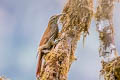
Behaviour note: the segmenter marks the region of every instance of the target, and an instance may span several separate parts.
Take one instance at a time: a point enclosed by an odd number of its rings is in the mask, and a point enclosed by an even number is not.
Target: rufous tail
[[[39,78],[40,76],[42,63],[42,54],[39,54],[38,56],[38,60],[36,72],[36,77]]]

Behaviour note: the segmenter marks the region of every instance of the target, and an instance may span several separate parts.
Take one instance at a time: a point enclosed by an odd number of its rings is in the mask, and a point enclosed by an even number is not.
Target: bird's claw
[[[38,47],[37,51],[38,49],[38,52],[42,50],[41,47]]]
[[[57,44],[63,39],[57,39],[55,42],[55,44]]]

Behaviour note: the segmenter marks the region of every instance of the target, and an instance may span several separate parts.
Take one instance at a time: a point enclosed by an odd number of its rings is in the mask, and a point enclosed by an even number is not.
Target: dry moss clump
[[[98,21],[102,19],[104,20],[105,19],[112,19],[113,15],[114,1],[116,0],[98,0],[99,6],[98,4],[97,11],[97,12],[95,16],[96,16],[97,20]]]
[[[69,33],[69,31],[73,32],[76,31],[76,33],[79,40],[81,33],[83,33],[83,35],[85,38],[88,33],[88,30],[90,26],[92,15],[93,17],[93,0],[69,0],[67,4],[65,6],[62,13],[65,13],[66,15],[62,17],[61,18],[60,22],[61,21],[63,25],[62,33],[63,32],[68,31]]]
[[[60,31],[60,36],[64,34],[68,37],[71,37],[72,39],[71,43],[71,47],[70,62],[70,66],[72,63],[75,59],[74,55],[78,40],[79,40],[81,35],[83,35],[83,42],[84,40],[87,35],[88,33],[89,35],[89,31],[88,31],[90,26],[91,20],[93,16],[93,0],[68,0],[68,1],[63,10],[62,13],[64,13],[67,15],[62,16],[60,20],[60,22],[61,22],[63,26],[61,32]]]
[[[41,79],[39,80],[67,80],[67,77],[68,73],[70,66],[69,68],[70,62],[69,62],[70,60],[69,59],[71,51],[70,52],[71,47],[69,46],[72,45],[68,43],[70,39],[66,39],[68,40],[63,40],[59,43],[58,44],[55,48],[52,49],[50,53],[49,53],[44,56],[45,60],[41,75]]]
[[[113,60],[109,62],[102,62],[102,67],[103,65],[101,72],[101,73],[104,77],[105,80],[120,80],[120,57],[118,57]]]

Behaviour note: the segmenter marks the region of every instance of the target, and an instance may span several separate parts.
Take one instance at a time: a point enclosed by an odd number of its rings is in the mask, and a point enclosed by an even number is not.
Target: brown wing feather
[[[48,25],[48,27],[46,29],[43,35],[41,40],[39,46],[41,46],[47,43],[48,41],[52,36],[56,36],[55,33],[57,34],[56,32],[58,32],[58,25],[56,24],[55,25],[52,25],[52,26],[54,26],[54,27],[51,27],[51,25]],[[36,77],[40,77],[41,67],[42,66],[42,58],[44,53],[39,52],[38,64],[37,64]],[[56,30],[57,29],[57,30]],[[53,31],[53,32],[52,32]],[[54,31],[55,31],[55,32]],[[54,38],[55,38],[55,37]]]
[[[50,27],[49,24],[45,31],[40,42],[39,46],[41,46],[45,44],[49,39],[50,35]],[[36,73],[36,77],[40,77],[41,68],[42,64],[42,59],[43,53],[39,52],[38,51],[39,54],[37,66]]]
[[[50,33],[50,27],[49,24],[45,31],[40,42],[39,46],[44,45],[49,39],[51,34]]]

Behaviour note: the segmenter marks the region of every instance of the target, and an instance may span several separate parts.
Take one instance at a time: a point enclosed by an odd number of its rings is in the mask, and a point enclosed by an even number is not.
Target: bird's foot
[[[59,43],[63,38],[59,38],[61,39],[56,39],[54,43],[55,45]]]
[[[39,46],[37,50],[39,52],[44,48],[40,46]]]

